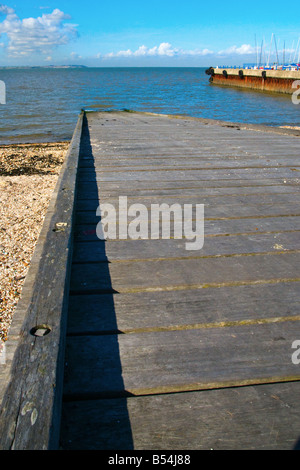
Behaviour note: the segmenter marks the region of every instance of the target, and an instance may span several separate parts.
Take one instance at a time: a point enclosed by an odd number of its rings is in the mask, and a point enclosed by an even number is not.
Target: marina
[[[114,111],[110,112],[82,112],[79,117],[60,177],[51,201],[7,342],[5,364],[0,367],[0,449],[122,450],[297,449],[300,437],[299,364],[293,360],[300,318],[299,301],[299,262],[300,198],[299,131],[266,126],[241,124],[175,115]],[[120,197],[127,198],[128,205],[141,204],[148,209],[154,204],[204,204],[205,235],[203,248],[192,251],[186,250],[185,239],[175,239],[173,232],[168,238],[136,239],[121,237],[100,241],[96,228],[101,220],[97,211],[103,203],[115,207],[120,221]]]
[[[255,34],[255,41],[256,63],[251,65],[245,65],[241,67],[233,66],[234,67],[221,66],[211,67],[205,71],[210,76],[209,82],[219,85],[230,86],[246,89],[272,93],[295,94],[300,84],[300,36],[297,45],[294,51],[294,42],[290,51],[290,58],[288,63],[287,52],[285,46],[285,40],[282,52],[282,58],[278,50],[276,38],[273,32],[272,35],[267,58],[266,56],[266,46],[264,38],[261,43],[260,52],[257,43]],[[271,51],[274,43],[275,51]],[[294,104],[298,104],[297,99]]]

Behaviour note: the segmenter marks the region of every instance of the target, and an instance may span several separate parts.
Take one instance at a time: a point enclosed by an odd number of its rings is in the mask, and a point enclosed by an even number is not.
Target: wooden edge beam
[[[84,114],[81,112],[54,191],[48,209],[25,282],[20,300],[13,318],[6,345],[6,364],[0,364],[0,450],[49,450],[58,448],[63,382],[64,358],[70,265],[72,254],[74,215],[74,205],[76,193],[76,181]]]

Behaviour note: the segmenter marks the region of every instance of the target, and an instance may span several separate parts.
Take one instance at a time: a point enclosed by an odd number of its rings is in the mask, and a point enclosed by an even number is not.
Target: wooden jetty
[[[0,366],[0,449],[131,450],[296,449],[300,436],[300,366],[295,342],[300,340],[300,237],[300,183],[299,132],[190,118],[127,112],[81,113],[46,219],[10,332],[6,348],[6,362]],[[128,206],[137,203],[149,208],[153,204],[205,204],[205,239],[203,249],[188,251],[185,239],[165,238],[136,240],[124,237],[103,241],[98,239],[96,228],[100,220],[98,207],[107,202],[118,209],[119,198],[127,196]]]

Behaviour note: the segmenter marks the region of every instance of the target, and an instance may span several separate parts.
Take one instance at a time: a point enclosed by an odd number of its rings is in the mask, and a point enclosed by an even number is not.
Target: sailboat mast
[[[277,63],[277,67],[279,64],[278,53],[277,48],[276,39],[274,34],[274,40],[276,53]]]
[[[258,49],[256,37],[256,33],[255,35],[255,43],[256,57],[256,67],[258,67]]]
[[[262,57],[263,45],[263,41],[262,39],[261,46],[260,55],[259,64],[258,66],[259,68],[262,62]]]
[[[299,37],[297,45],[294,56],[293,62],[295,63],[296,59],[296,57],[298,50],[300,39],[300,37]]]
[[[271,41],[270,48],[268,60],[267,66],[269,66],[271,54],[272,45],[273,39],[273,34],[272,32]]]
[[[293,39],[291,51],[289,61],[290,65],[292,61],[292,56],[294,45],[294,41]]]

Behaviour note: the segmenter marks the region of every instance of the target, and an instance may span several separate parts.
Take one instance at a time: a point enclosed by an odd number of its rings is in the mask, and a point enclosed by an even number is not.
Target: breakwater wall
[[[212,67],[205,72],[210,76],[210,82],[217,85],[232,86],[263,91],[291,94],[295,91],[295,86],[293,89],[293,84],[296,80],[300,80],[300,71],[282,70],[243,69],[225,68],[214,68]]]

